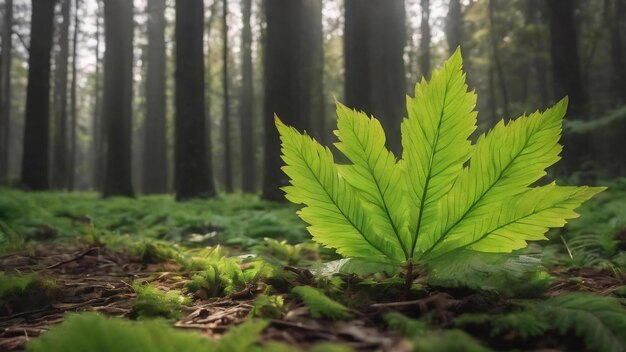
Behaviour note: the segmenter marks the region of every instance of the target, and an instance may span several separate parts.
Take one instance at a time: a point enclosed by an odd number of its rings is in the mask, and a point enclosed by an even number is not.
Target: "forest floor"
[[[5,189],[0,191],[0,351],[29,350],[48,351],[99,350],[136,340],[147,351],[175,350],[202,351],[292,350],[339,351],[477,351],[502,350],[623,351],[626,347],[626,252],[626,182],[616,182],[611,189],[580,210],[584,217],[569,224],[565,231],[550,233],[551,240],[510,255],[459,256],[438,267],[420,269],[410,288],[406,289],[403,270],[347,260],[311,242],[303,224],[297,218],[293,206],[268,203],[246,196],[228,196],[215,200],[176,203],[168,196],[100,200],[95,194],[31,193]],[[155,334],[184,334],[185,340],[170,339],[150,348],[141,338],[156,339]],[[98,321],[88,311],[125,319]],[[148,335],[139,327],[156,321],[159,325]],[[199,333],[206,343],[195,349],[190,342]],[[121,331],[105,324],[126,324]],[[82,312],[69,320],[67,313]],[[297,288],[316,287],[312,291]]]

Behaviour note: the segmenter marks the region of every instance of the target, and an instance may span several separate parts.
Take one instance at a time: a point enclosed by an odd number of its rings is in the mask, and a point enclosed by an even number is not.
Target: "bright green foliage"
[[[69,315],[63,323],[52,327],[50,331],[44,334],[39,338],[33,340],[27,344],[27,350],[34,352],[82,352],[86,351],[99,352],[130,351],[161,352],[209,352],[216,351],[216,343],[195,333],[176,330],[156,321],[144,321],[140,323],[135,323],[118,318],[108,318],[97,314],[89,313]]]
[[[473,145],[469,138],[476,125],[475,94],[467,91],[459,50],[439,70],[435,70],[429,82],[422,80],[416,87],[415,97],[407,100],[408,117],[402,123],[403,154],[400,160],[385,148],[386,137],[379,121],[363,113],[338,105],[337,147],[352,163],[347,165],[336,165],[331,150],[275,119],[281,138],[285,173],[291,178],[291,185],[284,188],[288,200],[305,206],[298,215],[310,225],[308,229],[316,241],[348,257],[361,257],[371,261],[399,263],[411,260],[427,261],[459,249],[487,252],[508,252],[525,247],[528,241],[545,239],[544,235],[549,228],[562,227],[567,220],[578,216],[573,210],[604,188],[564,187],[553,184],[536,187],[529,187],[547,174],[545,170],[557,161],[562,148],[558,142],[567,105],[567,98],[548,110],[521,117],[508,123],[502,121]]]
[[[351,315],[348,308],[341,304],[329,298],[325,294],[314,288],[309,286],[297,286],[292,289],[291,292],[299,297],[309,307],[310,313],[313,318],[326,318],[332,320],[336,320],[347,319],[351,317]]]
[[[192,266],[201,268],[202,271],[192,276],[185,286],[187,290],[194,292],[202,289],[210,297],[216,297],[231,294],[243,290],[246,286],[255,282],[267,276],[271,268],[267,266],[261,261],[256,261],[248,264],[246,268],[242,270],[240,258],[234,257],[220,257],[212,256],[207,258],[194,258]]]
[[[160,317],[171,318],[180,318],[182,306],[191,304],[191,300],[187,297],[182,296],[180,292],[176,290],[164,291],[157,288],[151,284],[146,285],[137,283],[132,285],[137,295],[133,308],[134,313],[140,318]]]
[[[196,333],[180,331],[172,328],[158,321],[144,321],[140,323],[132,322],[118,318],[107,318],[97,313],[71,314],[62,324],[55,326],[41,337],[32,341],[27,344],[27,350],[35,352],[81,352],[85,351],[102,352],[131,351],[154,352],[227,352],[246,352],[252,350],[262,331],[268,324],[263,321],[252,320],[230,330],[219,340],[211,340]]]
[[[258,320],[251,320],[230,330],[219,340],[219,344],[217,350],[218,352],[245,351],[249,351],[252,346],[256,343],[262,331],[266,328],[268,324],[266,321]]]

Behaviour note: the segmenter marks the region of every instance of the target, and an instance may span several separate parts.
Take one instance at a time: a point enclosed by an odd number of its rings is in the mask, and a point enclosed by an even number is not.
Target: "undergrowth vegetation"
[[[309,228],[295,216],[295,206],[265,202],[249,195],[231,195],[216,199],[178,203],[169,196],[99,199],[94,194],[32,193],[0,188],[0,326],[4,335],[32,331],[10,325],[37,322],[32,314],[95,310],[127,319],[86,312],[54,317],[51,330],[25,344],[29,351],[308,351],[395,350],[436,351],[543,350],[625,351],[626,343],[626,179],[602,183],[608,190],[597,187],[578,186],[575,178],[546,182],[546,169],[557,161],[562,147],[558,144],[566,103],[499,125],[472,144],[468,138],[474,130],[474,93],[468,92],[458,52],[431,80],[417,85],[416,98],[408,99],[409,116],[402,124],[405,151],[399,162],[385,147],[384,133],[377,119],[338,105],[338,148],[353,164],[335,165],[332,153],[307,136],[279,123],[287,174],[293,183],[285,189],[289,200],[306,206],[298,212]],[[450,93],[455,102],[447,104],[437,99]],[[100,275],[99,297],[91,273]],[[90,299],[75,303],[82,293]]]

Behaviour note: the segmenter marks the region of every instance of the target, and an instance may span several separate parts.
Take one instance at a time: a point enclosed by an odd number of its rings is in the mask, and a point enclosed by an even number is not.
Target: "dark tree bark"
[[[242,5],[242,47],[241,51],[242,73],[242,81],[240,103],[241,143],[242,167],[242,191],[245,193],[256,193],[255,157],[254,140],[254,135],[253,131],[254,125],[253,97],[254,99],[253,76],[252,47],[251,12],[252,0],[243,0]]]
[[[175,79],[176,83],[175,162],[175,174],[176,194],[177,200],[182,200],[199,197],[211,197],[215,195],[214,183],[209,161],[210,155],[210,142],[206,140],[205,129],[205,112],[203,47],[204,9],[202,0],[176,0],[176,68]]]
[[[284,122],[301,130],[306,130],[315,135],[321,133],[320,123],[323,118],[323,98],[322,94],[323,56],[321,45],[321,1],[317,0],[294,1],[290,0],[267,0],[265,4],[266,27],[264,52],[265,96],[265,111],[264,115],[265,135],[265,162],[263,188],[263,198],[275,201],[285,201],[280,187],[285,186],[288,180],[281,170],[280,145],[279,137],[274,124],[274,114],[280,117]]]
[[[67,124],[68,120],[67,109],[67,95],[69,51],[70,2],[70,0],[60,0],[62,21],[60,29],[59,42],[59,50],[56,57],[55,62],[54,107],[54,126],[52,172],[51,186],[57,189],[66,189],[68,181],[68,165],[67,161],[68,151]]]
[[[9,143],[11,120],[11,99],[12,95],[11,88],[11,73],[12,51],[13,0],[5,0],[3,20],[3,25],[1,30],[2,42],[2,52],[0,56],[0,184],[4,183],[8,180],[9,158]]]
[[[430,46],[431,42],[430,15],[430,0],[421,0],[421,21],[420,28],[421,34],[419,52],[419,66],[421,73],[422,77],[429,77],[431,68],[431,63]]]
[[[28,63],[29,61],[28,82],[26,104],[24,136],[24,148],[21,175],[21,183],[23,187],[32,190],[46,190],[49,186],[49,124],[50,64],[53,35],[53,24],[55,1],[49,0],[32,0],[31,29],[31,36]]]
[[[401,149],[400,136],[400,122],[405,114],[405,93],[406,81],[403,57],[405,41],[405,5],[403,0],[346,0],[345,9],[344,55],[345,59],[345,87],[346,105],[362,110],[379,118],[387,134],[388,146],[398,155]]]
[[[273,118],[276,113],[284,122],[301,130],[306,129],[306,123],[300,114],[299,103],[299,62],[298,58],[299,48],[298,37],[300,6],[300,2],[289,0],[265,0],[265,12],[267,25],[264,51],[265,55],[265,112],[264,116],[265,136],[265,160],[263,190],[263,199],[275,201],[284,201],[284,197],[280,187],[287,185],[288,181],[280,169],[282,162],[280,155],[280,142]]]
[[[605,17],[609,32],[610,52],[611,61],[613,68],[614,74],[612,75],[613,79],[613,85],[615,97],[615,105],[626,104],[626,62],[624,61],[623,42],[621,30],[621,21],[623,21],[623,14],[626,9],[626,1],[622,0],[605,0]]]
[[[165,75],[166,63],[165,30],[165,18],[166,0],[149,0],[147,6],[148,21],[147,26],[148,44],[147,51],[146,88],[146,109],[143,181],[143,193],[148,194],[166,193],[168,189],[168,171],[166,125],[166,79]]]
[[[529,42],[532,58],[532,63],[537,84],[537,90],[542,108],[546,108],[551,99],[551,95],[548,84],[548,66],[542,55],[546,50],[543,36],[541,34],[541,28],[545,25],[540,0],[526,0],[525,18],[526,26],[533,25],[535,28]]]
[[[565,96],[569,96],[569,107],[568,118],[588,120],[589,116],[588,95],[584,87],[580,66],[580,62],[577,33],[574,15],[575,11],[575,2],[570,0],[545,0],[550,30],[551,53],[555,98],[559,99]],[[567,137],[563,153],[564,162],[562,166],[565,172],[570,172],[584,168],[583,162],[591,159],[592,153],[592,143],[589,135],[573,135]]]
[[[69,160],[68,188],[71,190],[75,189],[77,141],[77,90],[77,51],[79,27],[79,14],[80,0],[75,0],[74,26],[73,31],[72,48],[72,58],[70,92],[70,116],[71,120],[70,125],[70,137]]]
[[[232,142],[230,135],[230,108],[229,85],[229,79],[228,75],[229,69],[228,54],[229,50],[228,43],[228,0],[223,0],[222,19],[222,34],[223,48],[222,52],[223,66],[222,75],[223,97],[223,123],[224,159],[224,181],[225,191],[232,194],[233,190],[232,156],[231,149]]]
[[[461,46],[463,39],[463,16],[462,9],[461,0],[450,0],[448,9],[448,13],[446,22],[445,27],[446,37],[448,45],[450,56],[454,53],[457,47]]]
[[[101,34],[101,21],[102,13],[101,0],[97,0],[98,11],[96,18],[96,30],[95,39],[96,39],[95,52],[94,94],[93,115],[92,151],[93,161],[92,167],[93,171],[92,177],[93,188],[99,190],[103,190],[104,170],[104,153],[105,149],[104,142],[104,131],[102,118],[101,99],[101,72],[100,68],[101,64],[100,54]]]
[[[105,125],[106,155],[105,174],[103,195],[107,197],[112,196],[134,196],[131,178],[131,144],[132,122],[133,68],[133,9],[132,2],[125,0],[104,0],[105,47],[104,74],[103,121]]]
[[[299,60],[301,72],[300,89],[300,113],[306,124],[305,128],[309,134],[321,141],[324,140],[326,132],[324,110],[324,88],[323,84],[324,66],[323,36],[322,23],[322,0],[302,0],[300,27],[299,33],[302,35],[301,42],[306,44],[300,46]]]
[[[499,88],[502,97],[503,109],[503,113],[506,118],[510,118],[509,111],[509,95],[506,83],[505,75],[499,52],[499,46],[495,26],[495,22],[496,0],[489,0],[489,6],[488,15],[490,28],[491,54],[491,63],[498,77],[498,82],[500,83]]]

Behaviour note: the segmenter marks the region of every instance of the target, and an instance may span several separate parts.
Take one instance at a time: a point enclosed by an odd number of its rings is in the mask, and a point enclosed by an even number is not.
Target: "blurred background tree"
[[[281,200],[286,179],[280,170],[279,141],[273,126],[273,114],[324,142],[332,141],[335,99],[379,117],[388,132],[388,145],[399,156],[399,123],[405,115],[404,94],[411,94],[415,83],[443,62],[460,44],[470,84],[479,94],[480,126],[476,136],[501,118],[510,119],[548,106],[568,94],[571,104],[564,136],[564,163],[550,175],[591,182],[626,175],[626,154],[621,146],[626,137],[626,19],[621,15],[626,9],[626,0],[206,0],[183,1],[165,0],[6,0],[0,4],[0,183],[34,189],[98,190],[105,195],[125,195],[175,192],[181,199],[212,196],[220,192],[261,193],[266,199]]]

